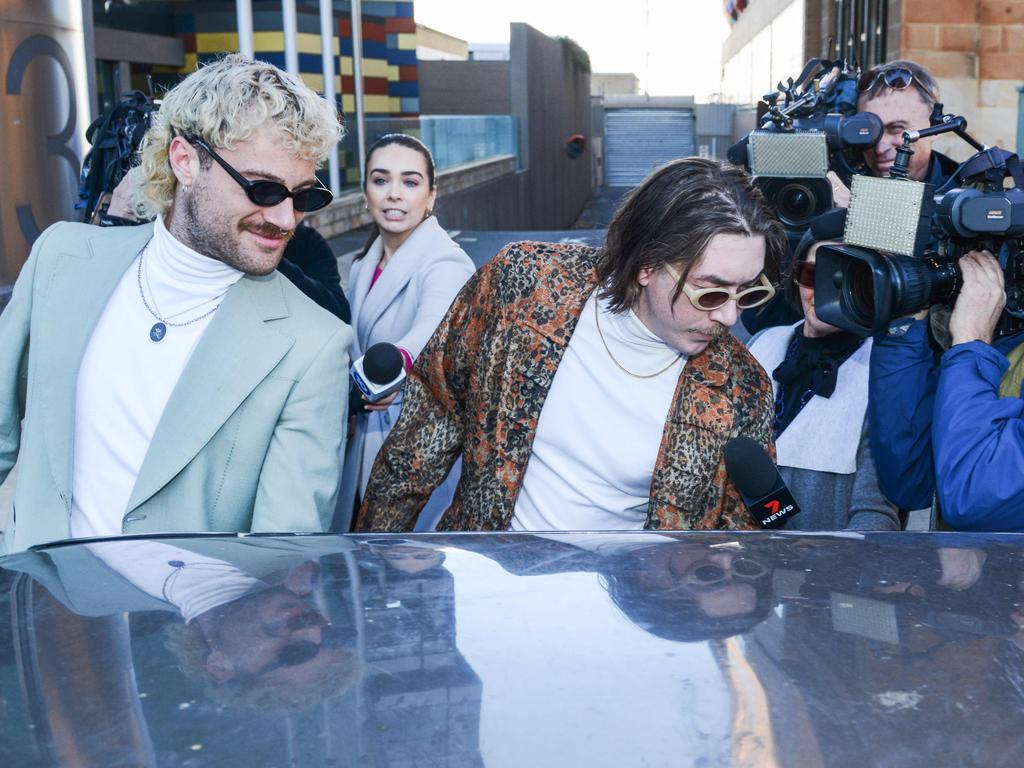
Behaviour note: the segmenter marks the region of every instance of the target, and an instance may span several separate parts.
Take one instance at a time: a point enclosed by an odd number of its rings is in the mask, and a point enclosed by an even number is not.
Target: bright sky
[[[721,0],[634,0],[624,2],[557,0],[415,0],[414,8],[417,22],[471,42],[508,42],[510,22],[524,22],[550,36],[568,35],[589,52],[593,72],[632,72],[640,78],[641,90],[653,95],[695,95],[699,101],[720,90],[721,46],[729,31]]]

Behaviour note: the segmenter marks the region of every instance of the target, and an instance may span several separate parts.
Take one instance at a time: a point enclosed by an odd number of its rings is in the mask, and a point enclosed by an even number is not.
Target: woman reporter
[[[459,290],[476,269],[467,255],[446,233],[433,214],[436,192],[434,161],[428,148],[414,137],[403,134],[388,134],[375,141],[367,154],[364,178],[364,193],[373,224],[366,248],[353,262],[348,283],[354,333],[352,360],[360,358],[374,343],[387,342],[396,345],[402,353],[407,371],[445,314]],[[334,529],[348,531],[356,496],[363,493],[376,455],[399,415],[402,397],[399,391],[373,403],[365,401],[356,416],[346,453],[341,491]]]

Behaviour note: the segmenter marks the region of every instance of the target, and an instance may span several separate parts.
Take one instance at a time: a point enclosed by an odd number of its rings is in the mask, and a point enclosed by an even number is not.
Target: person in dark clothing
[[[932,440],[932,419],[943,348],[931,332],[927,311],[896,319],[876,337],[871,356],[868,417],[872,453],[876,457],[879,484],[884,494],[904,509],[930,507],[935,490],[935,475]],[[882,120],[886,131],[881,141],[864,155],[867,163],[876,175],[889,175],[904,131],[926,127],[939,94],[934,80],[924,68],[910,61],[895,61],[867,71],[861,79],[860,109],[875,112]],[[909,179],[930,183],[937,192],[955,176],[956,162],[931,149],[931,138],[916,141],[908,170]],[[999,340],[992,352],[1001,355],[1010,351],[1021,339]]]
[[[324,309],[330,312],[347,324],[351,324],[351,312],[349,303],[341,286],[337,260],[325,238],[311,226],[298,226],[287,246],[278,270],[302,292]]]
[[[793,271],[783,278],[785,297],[792,306],[801,308],[805,319],[792,325],[765,329],[751,340],[750,351],[772,376],[775,399],[774,437],[780,474],[802,507],[802,513],[787,520],[786,528],[802,530],[897,530],[901,525],[896,511],[879,490],[866,430],[866,416],[871,339],[864,339],[823,322],[815,314],[814,265],[819,244],[840,240],[846,219],[844,209],[836,209],[814,219],[795,250]]]

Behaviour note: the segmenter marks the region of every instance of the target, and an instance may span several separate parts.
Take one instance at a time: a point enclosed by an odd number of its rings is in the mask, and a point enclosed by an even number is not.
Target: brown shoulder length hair
[[[761,193],[740,168],[711,159],[690,157],[673,161],[655,170],[627,196],[610,223],[605,243],[598,256],[598,272],[602,298],[610,301],[612,311],[621,312],[634,307],[643,288],[638,281],[640,271],[645,268],[656,269],[667,263],[680,266],[681,278],[673,300],[677,299],[688,273],[713,238],[718,234],[763,235],[766,242],[765,272],[774,283],[778,278],[778,266],[786,248],[784,228],[773,216]]]

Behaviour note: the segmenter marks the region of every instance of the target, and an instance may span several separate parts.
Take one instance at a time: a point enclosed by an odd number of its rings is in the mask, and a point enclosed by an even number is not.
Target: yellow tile
[[[343,94],[342,99],[342,110],[347,114],[355,115],[355,104],[354,95],[350,94]]]
[[[389,65],[388,70],[388,80],[392,82],[396,82],[400,81],[400,71],[398,66],[394,65]]]
[[[300,72],[299,75],[303,82],[310,88],[318,92],[323,92],[324,76],[320,73],[310,73]]]
[[[253,33],[253,39],[254,51],[259,52],[279,52],[284,51],[284,33],[281,31],[262,31]]]
[[[197,53],[185,53],[184,58],[184,63],[181,72],[190,73],[196,70],[197,66]]]
[[[376,59],[363,59],[363,77],[377,77],[388,78],[388,65],[386,60]]]
[[[353,61],[352,57],[341,57],[340,61],[341,69],[341,74],[350,76],[354,74],[353,65]]]
[[[376,113],[389,113],[391,109],[390,97],[383,95],[364,95],[364,111]]]
[[[197,53],[214,53],[234,51],[238,51],[238,35],[235,33],[202,33],[196,35],[196,41]]]
[[[297,33],[297,47],[299,53],[308,54],[321,54],[321,38],[319,34],[305,33]]]
[[[401,101],[399,97],[389,97],[389,112],[393,113],[397,113],[401,112]]]
[[[417,47],[417,37],[416,33],[399,33],[397,36],[398,48],[401,50],[415,50]]]

